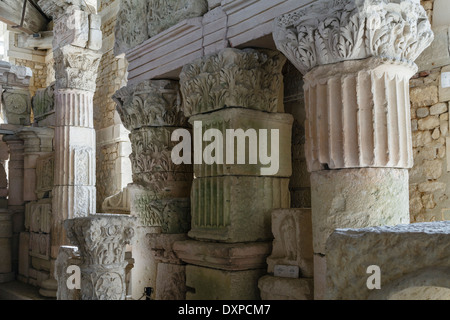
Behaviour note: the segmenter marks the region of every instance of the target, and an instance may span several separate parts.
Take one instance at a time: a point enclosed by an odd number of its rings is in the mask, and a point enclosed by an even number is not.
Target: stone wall
[[[443,28],[433,14],[433,8],[439,1],[421,1],[428,14],[430,20],[433,24],[433,30],[435,34],[435,40],[429,49],[418,59],[419,72],[410,80],[411,118],[414,158],[414,165],[410,172],[410,210],[411,222],[423,222],[449,220],[450,216],[450,172],[448,148],[449,136],[449,114],[450,88],[444,88],[443,76],[450,70],[448,26]]]
[[[35,92],[39,89],[47,87],[47,67],[45,62],[40,62],[31,60],[19,59],[15,59],[14,65],[27,67],[31,69],[33,74],[30,80],[30,92],[31,96],[34,96]]]

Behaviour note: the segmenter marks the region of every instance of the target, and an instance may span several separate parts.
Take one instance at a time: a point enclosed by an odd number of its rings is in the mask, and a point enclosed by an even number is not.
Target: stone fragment
[[[268,275],[264,275],[258,282],[258,287],[261,293],[261,300],[313,300],[313,294],[314,288],[312,279],[291,279],[276,277]]]
[[[194,289],[194,291],[187,291],[186,296],[186,300],[256,300],[260,299],[260,294],[258,288],[258,279],[265,274],[265,269],[258,269],[243,271],[227,271],[190,265],[186,265],[186,286]]]
[[[275,265],[279,265],[298,266],[300,269],[301,277],[309,278],[313,278],[313,257],[312,232],[311,209],[287,209],[283,210],[279,209],[272,212],[272,231],[274,238],[272,251],[271,255],[267,258],[268,268],[268,273],[273,273]]]
[[[449,258],[450,221],[418,223],[357,229],[337,229],[330,237],[327,242],[327,279],[330,286],[325,299],[340,300],[344,299],[359,300],[373,299],[378,300],[386,300],[405,293],[407,289],[433,287],[436,291],[440,288],[450,288]],[[372,275],[367,273],[368,267],[372,265],[380,266],[381,272],[381,290],[370,290],[367,285],[368,276]],[[419,295],[414,298],[426,300],[432,297],[426,295]],[[389,244],[389,250],[377,250],[380,246],[384,247]],[[423,254],[417,255],[417,251]],[[414,297],[409,295],[409,299]]]
[[[447,103],[439,103],[435,105],[434,104],[431,108],[430,106],[430,115],[439,115],[447,112],[448,110]]]
[[[253,242],[229,244],[188,240],[186,241],[179,241],[174,244],[174,250],[179,258],[185,262],[194,265],[230,271],[234,271],[265,268],[266,266],[266,257],[270,254],[271,246],[270,242]]]
[[[413,108],[417,107],[430,106],[435,104],[439,102],[438,95],[438,90],[437,86],[425,86],[423,87],[415,87],[410,90],[410,94],[411,104]]]
[[[423,118],[427,117],[430,113],[429,108],[425,107],[421,107],[416,110],[416,114],[418,118]]]
[[[290,180],[286,178],[241,176],[221,176],[217,177],[201,178],[194,179],[191,200],[192,228],[189,232],[189,236],[197,240],[205,239],[231,243],[242,242],[264,241],[272,239],[271,226],[271,211],[276,208],[288,208],[290,204],[288,185]]]
[[[325,247],[326,241],[336,228],[359,228],[386,225],[395,225],[409,222],[410,218],[409,211],[409,194],[408,169],[388,169],[364,168],[362,169],[352,169],[336,171],[324,171],[316,172],[311,175],[311,199],[314,210],[312,216],[314,253],[325,254]]]

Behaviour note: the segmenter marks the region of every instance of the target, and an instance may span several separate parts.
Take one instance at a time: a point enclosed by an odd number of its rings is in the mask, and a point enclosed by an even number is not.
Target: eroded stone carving
[[[196,17],[200,17],[208,11],[208,4],[206,0],[150,0],[148,3],[148,12],[147,16],[148,26],[148,33],[149,37],[152,37],[185,19]]]
[[[117,110],[125,127],[131,131],[142,127],[151,126],[168,126],[187,127],[187,120],[184,116],[182,108],[178,82],[169,80],[147,80],[133,86],[123,88],[116,92],[113,98],[117,104]]]
[[[85,90],[85,91],[94,92],[96,87],[97,71],[101,58],[101,54],[93,51],[68,45],[54,50],[55,69],[56,85],[56,89],[63,89],[67,88]]]
[[[395,60],[413,62],[432,41],[434,36],[424,8],[419,4],[411,1],[375,0],[336,0],[332,1],[320,1],[309,6],[277,18],[274,23],[274,38],[278,49],[304,74],[319,65],[330,64],[347,60],[352,60],[366,58],[373,56]]]
[[[30,125],[31,102],[31,98],[29,92],[24,90],[8,89],[3,92],[2,99],[2,104],[4,108],[3,112],[4,114],[3,116],[7,124],[24,125]]]
[[[52,153],[51,155],[43,156],[39,157],[36,163],[36,188],[35,190],[38,198],[43,198],[46,193],[51,191],[53,187],[54,183],[54,156]]]
[[[231,243],[268,240],[272,238],[270,227],[270,217],[273,208],[289,208],[290,200],[288,186],[289,178],[242,176],[219,176],[217,177],[200,178],[194,179],[191,198],[192,228],[188,236],[197,239],[205,239]]]
[[[125,277],[125,269],[128,263],[125,259],[125,249],[127,244],[130,244],[134,236],[134,218],[123,215],[99,214],[87,217],[65,220],[64,225],[67,231],[67,235],[71,242],[79,248],[81,259],[81,294],[82,300],[124,300],[126,292]]]
[[[227,48],[216,54],[206,56],[184,66],[180,76],[181,91],[183,98],[185,116],[189,116],[221,109],[228,107],[242,107],[270,112],[277,112],[282,110],[282,77],[281,70],[286,60],[283,55],[275,51],[247,49],[242,50]]]
[[[32,99],[32,107],[34,116],[37,121],[44,117],[50,113],[54,112],[54,92],[55,84],[53,83],[48,87],[44,89],[38,89],[35,95]]]

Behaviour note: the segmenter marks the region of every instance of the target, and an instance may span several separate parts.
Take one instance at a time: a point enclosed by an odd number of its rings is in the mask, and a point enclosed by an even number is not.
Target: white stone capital
[[[277,18],[274,23],[274,29],[273,36],[278,49],[304,74],[319,65],[330,64],[348,60],[364,59],[370,57],[377,57],[410,62],[414,62],[424,49],[429,46],[434,38],[432,30],[425,11],[418,1],[406,0],[320,0],[304,8]]]

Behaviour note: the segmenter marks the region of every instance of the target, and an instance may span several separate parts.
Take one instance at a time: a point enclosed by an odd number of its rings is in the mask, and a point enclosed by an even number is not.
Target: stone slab
[[[378,299],[388,299],[410,287],[422,287],[427,286],[450,289],[450,239],[450,221],[419,223],[356,229],[338,229],[328,238],[326,255],[327,263],[327,280],[328,286],[327,299],[348,299],[363,300],[371,298]],[[370,290],[367,285],[368,277],[375,273],[367,271],[369,266],[378,266],[380,271],[380,290]],[[427,299],[425,295],[417,298]],[[389,250],[384,249],[388,246]]]

